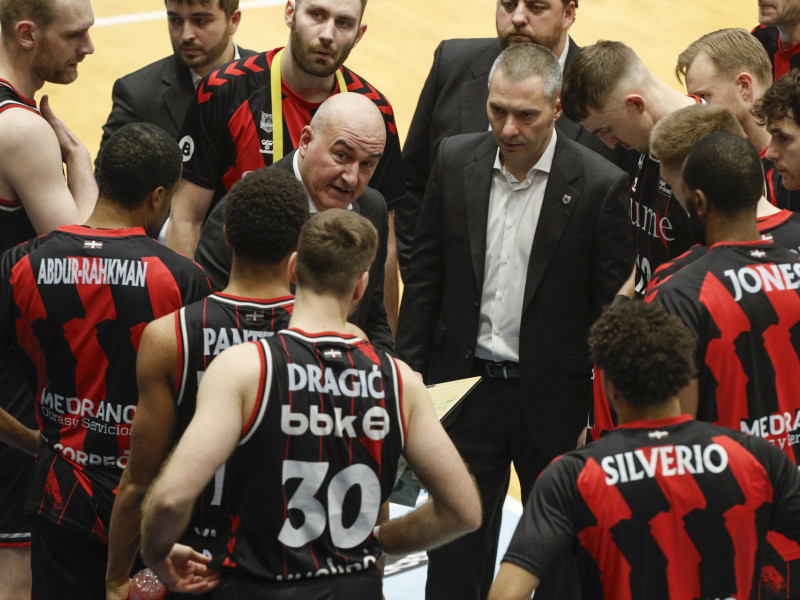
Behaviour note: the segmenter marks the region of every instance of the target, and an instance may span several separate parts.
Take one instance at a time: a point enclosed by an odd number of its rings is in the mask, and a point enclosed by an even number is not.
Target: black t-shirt
[[[217,190],[216,200],[246,173],[273,164],[273,130],[270,77],[272,60],[278,49],[233,62],[209,74],[199,84],[195,101],[189,109],[182,128],[180,144],[184,155],[184,178],[201,187]],[[372,187],[381,192],[391,211],[406,193],[398,134],[391,105],[385,97],[369,83],[347,68],[340,67],[348,91],[366,95],[381,110],[386,127],[386,142],[383,155],[370,181]],[[284,156],[298,146],[302,128],[309,124],[320,103],[308,103],[283,83],[282,94]],[[338,87],[334,86],[330,93],[338,93]]]
[[[390,495],[405,437],[400,376],[393,358],[358,338],[332,333],[309,335],[293,328],[257,342],[262,362],[262,384],[256,405],[236,450],[226,464],[222,513],[227,519],[213,562],[222,568],[222,577],[245,575],[257,580],[283,582],[372,570],[381,552],[372,533],[380,506]]]
[[[748,598],[757,585],[760,572],[756,567],[756,553],[764,547],[768,527],[800,541],[800,473],[780,450],[755,438],[706,423],[695,422],[685,415],[676,418],[627,424],[583,448],[564,455],[546,468],[534,487],[504,559],[545,579],[576,545],[580,561],[584,599],[642,600]]]
[[[0,342],[16,342],[26,353],[37,371],[38,385],[36,396],[37,420],[45,442],[40,454],[27,506],[52,521],[91,534],[104,542],[116,487],[130,452],[130,429],[138,401],[135,367],[137,349],[144,327],[150,321],[197,300],[211,291],[201,267],[148,237],[141,228],[106,230],[78,226],[66,226],[11,249],[0,258]]]
[[[237,297],[221,293],[215,293],[176,312],[175,317],[179,363],[176,375],[177,436],[182,435],[195,413],[197,389],[201,378],[211,361],[221,352],[230,346],[267,337],[288,326],[294,302],[293,296],[264,300]],[[193,517],[181,541],[199,551],[211,551],[219,524],[219,511],[222,495],[222,486],[225,470],[224,465],[202,493],[195,506]]]

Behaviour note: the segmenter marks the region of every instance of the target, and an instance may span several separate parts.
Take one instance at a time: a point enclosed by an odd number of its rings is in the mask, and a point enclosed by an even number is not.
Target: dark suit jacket
[[[412,237],[433,160],[441,139],[461,133],[488,131],[489,124],[486,108],[488,97],[488,78],[492,65],[501,52],[497,38],[444,40],[436,49],[433,64],[420,96],[403,148],[403,164],[405,169],[407,198],[405,205],[396,211],[395,224],[399,240],[408,238],[407,230],[411,230]],[[556,123],[559,133],[588,147],[626,169],[633,166],[632,155],[620,149],[612,151],[598,137],[562,115]],[[567,66],[580,48],[569,38]],[[404,255],[400,265],[408,264],[408,248],[399,243],[398,252]]]
[[[112,90],[112,109],[104,126],[101,147],[112,134],[126,124],[134,122],[148,122],[161,127],[178,141],[183,120],[194,96],[195,90],[189,70],[178,57],[173,54],[148,65],[116,80]],[[239,53],[243,57],[254,55],[254,51],[239,48]]]
[[[388,213],[386,203],[381,194],[368,186],[362,195],[352,203],[353,210],[365,217],[374,225],[378,233],[379,245],[376,257],[370,268],[368,286],[364,296],[349,320],[364,331],[372,344],[395,354],[394,345],[384,306],[384,283],[388,233]],[[225,198],[222,198],[210,213],[203,227],[196,250],[195,259],[205,270],[215,290],[223,289],[228,282],[232,260],[232,250],[226,243],[223,232]],[[294,150],[272,166],[294,173],[293,166]]]
[[[539,449],[552,455],[574,448],[576,438],[586,421],[591,398],[591,366],[587,345],[587,330],[630,273],[634,260],[634,249],[626,202],[627,174],[565,136],[559,134],[526,276],[519,346],[522,396],[524,400],[526,423]],[[432,383],[471,376],[477,339],[485,264],[487,225],[493,166],[498,148],[490,132],[454,136],[443,140],[433,166],[413,247],[411,273],[405,284],[398,328],[397,347],[400,356]]]

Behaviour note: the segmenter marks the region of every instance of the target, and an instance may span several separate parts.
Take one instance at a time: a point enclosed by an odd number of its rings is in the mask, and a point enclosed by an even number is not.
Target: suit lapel
[[[491,134],[487,134],[485,141],[479,144],[475,152],[475,161],[465,166],[463,174],[464,180],[464,196],[470,249],[475,279],[478,289],[482,289],[484,277],[488,219],[493,167],[497,151],[497,147]]]
[[[575,168],[569,168],[581,160],[571,148],[558,137],[553,163],[544,195],[542,207],[535,234],[527,271],[523,301],[523,314],[525,313],[545,274],[575,206],[580,200],[578,191],[572,184],[578,176]]]
[[[162,82],[167,86],[162,96],[165,106],[173,122],[180,132],[184,118],[194,98],[194,88],[189,70],[177,58],[173,56],[162,73]]]

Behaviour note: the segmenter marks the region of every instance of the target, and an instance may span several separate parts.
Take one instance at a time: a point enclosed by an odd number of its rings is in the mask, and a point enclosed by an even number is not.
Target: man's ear
[[[297,283],[296,271],[297,257],[297,251],[293,251],[289,259],[288,264],[288,273],[290,282],[296,285]]]
[[[359,42],[361,40],[367,29],[367,25],[366,23],[362,23],[359,27],[359,31],[357,35],[353,44],[354,48]]]
[[[366,271],[362,272],[357,281],[355,286],[352,298],[352,307],[355,307],[364,295],[366,291],[368,285],[369,279],[369,272],[365,270]]]
[[[241,17],[241,10],[236,10],[231,16],[229,23],[229,35],[233,36],[236,32],[240,23]]]
[[[309,124],[302,128],[301,134],[298,145],[298,152],[301,158],[305,158],[309,146],[312,142],[314,138],[314,131]]]
[[[625,96],[625,105],[634,107],[641,113],[645,112],[647,108],[645,99],[639,94],[632,93]]]
[[[753,87],[753,78],[751,74],[747,72],[740,72],[736,78],[736,82],[740,89],[739,93],[744,101],[749,103],[752,100],[754,100],[753,96],[754,92]]]
[[[35,23],[29,20],[21,20],[16,24],[15,29],[17,42],[24,50],[32,50],[41,35],[41,30],[37,27]]]
[[[295,14],[295,0],[287,0],[284,13],[284,20],[287,27],[291,28],[293,19]]]

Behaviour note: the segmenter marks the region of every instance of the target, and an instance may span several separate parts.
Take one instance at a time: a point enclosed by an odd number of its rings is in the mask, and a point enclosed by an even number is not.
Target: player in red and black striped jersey
[[[532,491],[489,597],[493,600],[528,599],[532,590],[553,572],[566,555],[578,550],[584,599],[752,598],[756,597],[768,527],[800,541],[800,473],[781,450],[761,439],[695,420],[682,413],[678,393],[696,374],[695,337],[680,320],[656,304],[626,302],[608,308],[591,330],[589,342],[595,362],[603,368],[603,385],[620,416],[620,427],[600,440],[558,458],[544,472]]]
[[[752,30],[752,35],[761,43],[768,55],[772,64],[774,80],[777,80],[793,68],[800,67],[800,37],[796,37],[800,30],[796,30],[799,23],[789,24],[791,28],[783,29],[781,23],[774,18],[763,18],[761,5],[759,5],[760,19],[760,25]],[[775,10],[774,5],[770,9]]]
[[[194,416],[198,385],[205,371],[218,354],[232,345],[265,337],[288,326],[294,300],[290,292],[287,263],[303,223],[308,219],[308,200],[303,186],[284,170],[260,168],[233,186],[226,202],[225,233],[233,251],[231,278],[226,288],[149,324],[143,334],[137,367],[139,386],[139,404],[133,426],[133,441],[130,461],[122,478],[112,515],[109,542],[109,565],[106,576],[108,598],[127,598],[130,574],[138,547],[141,507],[145,492],[158,473],[169,452]],[[220,471],[204,492],[182,541],[210,557],[216,538],[224,469]]]
[[[334,208],[313,216],[301,232],[297,253],[290,258],[289,273],[297,283],[297,296],[290,329],[265,340],[228,349],[213,361],[200,384],[196,414],[148,497],[144,507],[142,557],[172,590],[184,587],[186,562],[178,557],[181,545],[174,545],[189,517],[195,497],[226,459],[223,499],[226,524],[213,562],[221,569],[221,585],[214,598],[267,598],[328,597],[379,600],[381,596],[380,572],[375,566],[382,545],[387,551],[404,552],[443,543],[480,525],[480,504],[477,491],[452,443],[436,419],[426,389],[408,366],[359,338],[344,333],[346,318],[365,290],[367,271],[377,249],[377,232],[364,216]],[[379,508],[392,490],[401,451],[429,491],[432,500],[407,516],[376,527]],[[197,468],[189,472],[181,466],[191,459]]]
[[[184,153],[184,182],[177,196],[167,235],[168,245],[193,256],[202,224],[213,203],[243,175],[259,167],[272,164],[298,146],[301,133],[323,101],[332,94],[348,91],[363,94],[372,100],[381,111],[386,129],[386,143],[382,158],[372,178],[372,186],[383,195],[391,211],[405,194],[399,140],[393,112],[387,99],[368,82],[343,65],[351,50],[361,38],[367,27],[361,23],[364,7],[360,0],[321,0],[312,5],[295,7],[295,1],[287,2],[285,19],[292,32],[287,46],[232,63],[210,74],[199,84],[196,100],[187,113],[179,142]],[[280,106],[272,106],[279,97]],[[279,82],[280,90],[274,89]]]
[[[32,548],[33,598],[104,598],[105,545],[115,489],[129,456],[131,423],[138,403],[134,364],[142,331],[148,322],[205,296],[211,289],[201,267],[148,237],[162,223],[180,173],[180,154],[169,135],[152,125],[137,124],[124,127],[108,142],[102,159],[101,194],[96,207],[86,225],[66,226],[7,251],[0,260],[0,337],[7,343],[17,343],[26,353],[37,372],[36,410],[42,444],[26,506],[35,513]],[[64,546],[63,536],[74,541]]]

